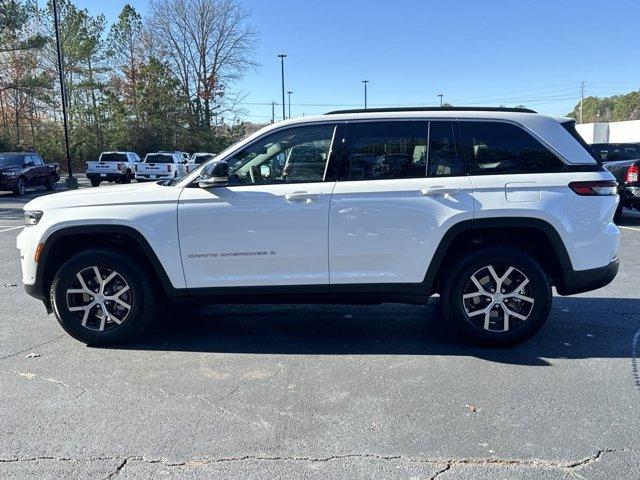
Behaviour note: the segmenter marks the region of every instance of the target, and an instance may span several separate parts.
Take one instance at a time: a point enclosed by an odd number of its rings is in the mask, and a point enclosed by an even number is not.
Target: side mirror
[[[198,186],[201,188],[209,188],[227,185],[229,181],[229,167],[228,163],[224,161],[215,162],[207,166],[198,181]]]

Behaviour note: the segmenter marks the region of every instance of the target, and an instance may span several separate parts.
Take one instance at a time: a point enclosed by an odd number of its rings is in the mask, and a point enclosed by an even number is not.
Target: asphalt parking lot
[[[15,239],[22,226],[21,206],[42,189],[20,200],[0,191],[0,478],[261,478],[285,478],[548,479],[640,479],[640,256],[640,214],[627,212],[622,225],[621,270],[614,283],[598,291],[573,297],[555,297],[550,322],[536,338],[520,347],[502,350],[472,347],[457,340],[441,318],[436,299],[428,306],[219,306],[161,316],[142,340],[119,348],[88,348],[67,336],[39,302],[23,293]]]

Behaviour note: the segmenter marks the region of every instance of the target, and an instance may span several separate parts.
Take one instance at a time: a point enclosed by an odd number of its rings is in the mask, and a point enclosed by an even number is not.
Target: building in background
[[[640,120],[625,121],[604,123],[588,123],[576,125],[576,129],[588,144],[599,143],[640,143]]]

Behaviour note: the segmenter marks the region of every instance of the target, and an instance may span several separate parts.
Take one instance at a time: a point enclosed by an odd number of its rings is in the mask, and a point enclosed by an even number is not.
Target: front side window
[[[350,144],[346,158],[346,166],[348,170],[348,180],[374,180],[412,178],[424,178],[426,174],[427,140],[428,127],[427,122],[407,121],[398,121],[394,122],[369,122],[355,123],[350,126]]]
[[[330,155],[331,145],[336,125],[313,125],[303,127],[291,128],[271,134],[255,142],[241,151],[228,160],[229,166],[229,185],[239,185],[290,183],[306,183],[323,181],[327,163]]]
[[[456,176],[464,175],[464,162],[461,154],[456,145],[454,123],[449,121],[430,121],[429,138],[428,165],[427,173],[429,177]]]
[[[32,155],[31,158],[34,163],[35,166],[42,166],[43,164],[43,162],[40,156],[38,155]]]
[[[536,139],[520,127],[509,123],[477,121],[459,121],[464,153],[468,163],[468,171],[470,175],[549,173],[561,171],[564,166],[563,162]]]

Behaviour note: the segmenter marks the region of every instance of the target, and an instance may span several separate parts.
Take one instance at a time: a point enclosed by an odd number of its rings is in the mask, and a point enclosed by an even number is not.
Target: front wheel
[[[26,184],[24,178],[20,177],[17,181],[15,186],[13,190],[14,195],[19,196],[24,196],[26,192]]]
[[[98,180],[91,179],[91,186],[94,187],[99,187],[99,186],[101,182],[102,181]]]
[[[494,346],[509,346],[518,344],[532,337],[543,327],[548,318],[552,299],[551,283],[546,273],[537,260],[525,252],[515,248],[506,246],[501,248],[493,247],[482,249],[471,254],[452,266],[444,281],[441,302],[445,316],[452,325],[466,337],[478,343]]]
[[[58,321],[65,331],[81,342],[94,345],[108,345],[121,343],[130,340],[142,332],[152,320],[154,309],[154,291],[144,272],[133,262],[125,256],[109,250],[87,250],[77,254],[64,263],[57,272],[51,285],[50,294],[51,303]]]

